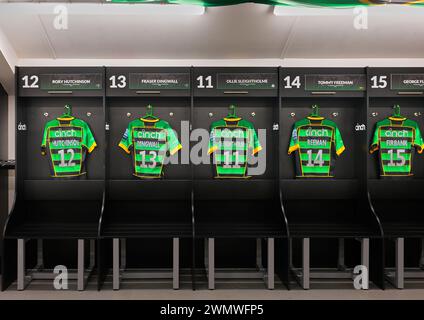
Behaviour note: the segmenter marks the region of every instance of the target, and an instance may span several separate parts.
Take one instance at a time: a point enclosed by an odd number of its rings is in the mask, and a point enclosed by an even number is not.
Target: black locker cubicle
[[[203,255],[205,259],[204,264],[209,289],[215,289],[215,278],[243,277],[243,273],[230,275],[227,273],[235,270],[248,269],[254,271],[268,270],[260,278],[267,276],[269,289],[274,288],[274,240],[276,247],[276,273],[284,283],[288,286],[288,269],[286,264],[287,240],[288,232],[280,200],[280,192],[277,177],[278,171],[278,68],[194,68],[193,82],[194,90],[194,104],[193,129],[209,129],[212,123],[227,116],[231,105],[235,105],[237,116],[252,122],[259,136],[263,150],[256,156],[267,165],[259,174],[247,179],[215,179],[212,163],[204,163],[194,166],[194,197],[195,239],[205,247],[196,250],[198,270],[203,270]]]
[[[269,288],[292,287],[295,280],[307,290],[312,280],[344,279],[351,287],[354,266],[365,265],[369,271],[369,281],[383,289],[386,280],[401,289],[406,281],[423,278],[424,260],[424,221],[420,212],[424,172],[422,155],[414,155],[414,178],[380,179],[377,154],[370,155],[369,149],[376,122],[390,115],[395,104],[400,104],[402,115],[416,121],[423,131],[424,68],[263,68],[241,67],[23,67],[16,70],[16,199],[3,231],[2,265],[2,291],[16,281],[21,291],[30,279],[54,279],[53,267],[66,265],[79,290],[83,290],[89,278],[97,270],[97,289],[118,289],[125,284],[143,288],[153,283],[174,288],[221,288],[230,283],[262,285],[264,279]],[[335,122],[340,130],[346,149],[336,160],[334,178],[295,178],[295,156],[287,153],[294,123],[310,115],[313,105],[318,105],[320,115]],[[88,123],[97,142],[97,148],[86,157],[87,175],[79,179],[55,179],[50,177],[48,158],[41,155],[41,142],[45,123],[62,115],[65,104],[70,104],[74,116]],[[140,179],[133,176],[132,159],[118,145],[129,123],[146,114],[148,105],[153,106],[153,114],[169,123],[177,133],[182,149],[164,166],[164,176],[159,179]],[[230,105],[234,105],[237,116],[253,123],[263,148],[249,163],[250,178],[216,179],[211,156],[207,155],[211,124],[229,115]],[[8,98],[0,87],[0,108]]]
[[[104,193],[104,102],[104,68],[43,68],[16,68],[16,121],[17,125],[16,138],[16,199],[4,229],[3,272],[2,290],[6,290],[14,280],[18,279],[18,289],[23,290],[28,276],[36,278],[35,274],[40,271],[51,269],[58,265],[64,265],[69,269],[79,269],[78,289],[82,290],[87,276],[85,268],[88,243],[83,240],[90,240],[90,253],[94,250]],[[47,122],[62,115],[66,104],[71,104],[74,116],[87,122],[91,128],[98,146],[86,160],[87,174],[85,178],[67,181],[51,179],[48,158],[41,155],[41,145],[44,127]],[[94,261],[91,255],[89,272],[93,271]]]
[[[280,82],[281,89],[280,136],[280,177],[284,208],[288,222],[288,227],[292,241],[290,262],[294,277],[299,281],[301,286],[306,289],[310,287],[310,278],[339,278],[338,273],[344,272],[347,279],[352,277],[352,267],[362,264],[368,265],[369,258],[370,279],[380,286],[383,280],[379,273],[383,258],[373,253],[370,257],[363,257],[358,254],[361,250],[353,239],[360,239],[362,244],[362,254],[367,255],[370,249],[381,247],[381,232],[379,222],[369,203],[367,192],[367,135],[366,130],[367,116],[366,76],[364,68],[282,68]],[[294,123],[310,115],[313,105],[319,105],[319,115],[335,122],[340,130],[346,149],[336,160],[334,178],[295,178],[295,160],[293,155],[288,155],[289,143]],[[365,243],[363,239],[371,239],[370,244]],[[344,260],[344,250],[349,252]]]
[[[380,179],[379,174],[379,163],[377,154],[368,156],[368,186],[372,204],[381,222],[385,240],[385,259],[384,268],[381,272],[392,285],[398,288],[403,288],[407,280],[421,280],[421,287],[424,274],[424,249],[423,245],[424,231],[424,217],[422,213],[422,204],[424,181],[424,165],[423,156],[413,150],[413,177],[399,177]],[[368,114],[368,145],[371,144],[372,136],[377,122],[393,114],[394,105],[400,105],[402,116],[417,122],[422,133],[424,129],[424,68],[368,68],[368,97],[369,101]]]
[[[187,157],[189,153],[189,126],[191,119],[191,68],[147,68],[107,68],[106,85],[106,116],[107,132],[106,171],[106,195],[105,208],[101,221],[99,237],[102,255],[100,266],[101,274],[99,278],[102,284],[110,268],[115,266],[113,289],[119,289],[119,279],[153,278],[158,277],[173,278],[173,289],[179,288],[179,267],[187,270],[185,277],[191,284],[192,257],[191,240],[193,235],[192,222],[192,177],[191,166]],[[164,176],[160,179],[141,179],[133,176],[132,158],[121,149],[118,145],[130,121],[142,117],[146,114],[148,105],[152,105],[154,116],[167,121],[178,134],[183,149],[171,157],[178,162],[164,165]],[[174,275],[165,272],[173,269]],[[161,275],[157,275],[158,269],[163,271]],[[111,238],[114,242],[111,248]]]

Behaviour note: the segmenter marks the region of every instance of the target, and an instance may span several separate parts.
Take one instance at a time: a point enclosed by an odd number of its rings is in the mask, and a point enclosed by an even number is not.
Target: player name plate
[[[130,73],[129,78],[129,88],[135,90],[186,90],[190,89],[190,73]]]
[[[424,74],[392,74],[391,77],[391,90],[424,90]]]
[[[40,74],[40,89],[43,90],[101,90],[103,86],[102,83],[102,75],[99,73],[86,73],[82,74]]]
[[[365,75],[357,74],[338,74],[336,75],[305,75],[305,90],[308,91],[366,91],[366,79]]]
[[[278,86],[278,78],[277,74],[271,73],[218,73],[217,76],[217,88],[220,90],[263,90],[276,89]]]

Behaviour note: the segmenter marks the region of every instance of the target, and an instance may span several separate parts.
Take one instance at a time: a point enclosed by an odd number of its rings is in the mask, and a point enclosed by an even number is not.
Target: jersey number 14
[[[321,167],[324,165],[323,156],[323,150],[318,150],[314,160],[313,157],[313,150],[307,150],[308,159],[307,166],[309,167],[313,167],[317,166]]]

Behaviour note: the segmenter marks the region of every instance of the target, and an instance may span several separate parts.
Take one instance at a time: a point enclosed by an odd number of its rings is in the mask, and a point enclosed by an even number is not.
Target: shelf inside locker
[[[412,237],[424,237],[424,216],[422,213],[422,198],[424,183],[424,179],[397,179],[393,180],[385,179],[371,179],[368,183],[372,206],[379,217],[382,225],[385,236]]]
[[[358,179],[308,179],[300,178],[298,179],[282,179],[281,182],[283,190],[283,195],[284,199],[290,199],[294,200],[299,199],[348,199],[355,198],[359,191],[360,183]]]
[[[381,235],[377,222],[372,212],[366,199],[296,199],[294,200],[284,200],[284,206],[287,217],[290,235],[294,237],[315,237],[332,238],[377,237]]]
[[[98,224],[102,208],[102,201],[84,200],[75,201],[71,200],[50,200],[35,200],[17,201],[15,204],[14,215],[9,223],[5,237],[8,238],[42,238],[46,239],[51,238],[71,239],[84,238],[96,238],[98,231]]]
[[[192,237],[191,180],[139,179],[133,180],[112,180],[108,181],[108,194],[105,205],[105,209],[101,225],[101,237],[137,238],[150,237]]]
[[[103,189],[103,180],[24,180],[23,185],[22,194],[18,193],[16,202],[13,210],[13,214],[10,219],[6,233],[6,237],[17,238],[94,238],[97,236],[98,224],[102,209]]]
[[[241,200],[218,199],[214,200],[203,200],[195,201],[195,215],[196,213],[195,227],[196,237],[200,238],[205,237],[250,238],[283,237],[287,236],[281,205],[277,199],[249,199]]]
[[[101,232],[100,236],[106,238],[165,238],[174,237],[183,238],[192,236],[192,220],[191,199],[182,199],[184,200],[174,199],[138,200],[116,201],[107,201],[101,227]]]

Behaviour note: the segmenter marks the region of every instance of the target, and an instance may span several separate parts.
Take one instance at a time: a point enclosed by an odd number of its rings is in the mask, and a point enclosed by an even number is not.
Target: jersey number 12
[[[64,151],[63,149],[58,151],[59,154],[61,159],[60,158],[60,162],[59,167],[71,167],[75,165],[75,163],[73,162],[75,155],[75,153],[73,149],[67,149],[66,153],[69,154],[70,154],[70,158],[66,163],[65,158],[65,149]]]

